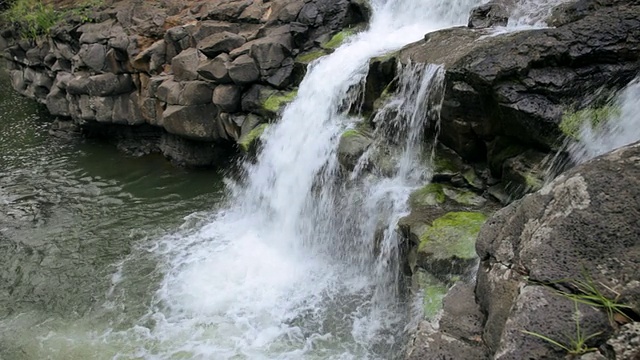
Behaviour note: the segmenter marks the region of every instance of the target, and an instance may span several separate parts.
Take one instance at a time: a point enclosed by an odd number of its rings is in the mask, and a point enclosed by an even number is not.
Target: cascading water
[[[266,131],[263,148],[254,164],[245,164],[243,182],[232,185],[233,193],[229,206],[215,215],[209,224],[190,236],[179,235],[163,240],[159,247],[168,260],[163,285],[157,296],[157,309],[148,316],[156,324],[150,335],[168,343],[182,339],[164,351],[171,353],[185,351],[194,356],[225,358],[237,356],[252,358],[386,358],[401,355],[401,334],[404,318],[397,295],[397,240],[394,227],[405,209],[409,191],[426,179],[413,161],[419,149],[426,111],[422,99],[426,99],[438,72],[435,67],[413,67],[406,69],[400,79],[400,96],[391,103],[398,108],[396,119],[379,129],[395,126],[399,142],[406,142],[391,177],[370,177],[351,187],[340,183],[336,151],[339,135],[354,120],[342,111],[349,90],[363,80],[369,59],[418,39],[428,31],[465,22],[473,2],[417,1],[374,2],[375,15],[369,30],[356,36],[334,53],[314,63],[300,86],[297,99],[286,108],[280,122]],[[376,233],[382,234],[376,246]]]
[[[574,163],[581,163],[607,152],[640,140],[640,78],[636,78],[608,104],[596,110],[578,113],[576,119],[583,124],[578,130],[576,140],[569,145],[569,153]]]
[[[473,0],[372,0],[374,15],[369,30],[356,35],[330,55],[313,63],[299,88],[298,96],[284,111],[281,119],[264,133],[263,146],[255,162],[244,164],[241,181],[228,183],[230,192],[227,204],[194,225],[191,221],[172,235],[161,238],[118,264],[107,297],[109,301],[95,314],[96,322],[105,314],[122,311],[117,320],[110,319],[107,332],[86,331],[78,324],[66,332],[48,333],[40,339],[42,348],[60,348],[60,358],[82,358],[83,351],[65,352],[82,340],[99,350],[85,353],[116,359],[142,358],[153,359],[186,358],[218,359],[386,359],[402,356],[403,330],[410,312],[398,292],[398,239],[394,229],[398,220],[406,211],[406,200],[411,190],[427,181],[427,170],[420,163],[422,137],[426,120],[437,120],[442,74],[436,66],[405,65],[397,78],[398,96],[391,99],[374,120],[377,140],[351,176],[342,174],[335,154],[341,132],[358,122],[344,110],[349,91],[363,82],[369,59],[420,39],[429,31],[466,23],[470,9],[480,1]],[[156,271],[131,276],[130,271],[150,258],[160,263],[160,285],[142,314],[128,298],[133,296],[131,282],[155,282]],[[387,171],[370,170],[365,162],[384,149],[392,149]]]

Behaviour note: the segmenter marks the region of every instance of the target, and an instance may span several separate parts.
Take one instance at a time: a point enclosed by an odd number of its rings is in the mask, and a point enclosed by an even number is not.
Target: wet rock
[[[349,171],[353,170],[360,158],[373,142],[371,138],[358,130],[352,129],[346,131],[341,135],[337,153],[338,153],[338,160],[342,166],[344,166]]]
[[[496,26],[506,26],[509,18],[509,12],[505,5],[497,2],[490,2],[474,8],[471,13],[468,24],[469,28],[481,29]]]
[[[214,143],[208,142],[192,141],[181,137],[170,134],[164,134],[161,139],[159,147],[163,155],[179,165],[194,167],[206,167],[219,164],[225,154],[223,150],[216,147]]]

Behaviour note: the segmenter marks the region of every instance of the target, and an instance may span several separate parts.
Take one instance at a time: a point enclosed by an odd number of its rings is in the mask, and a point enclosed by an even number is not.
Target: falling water
[[[374,15],[369,30],[353,36],[335,52],[314,62],[300,85],[297,98],[285,109],[280,120],[265,131],[262,148],[254,162],[244,163],[241,180],[229,183],[230,194],[225,205],[195,223],[188,221],[180,230],[142,247],[117,266],[103,312],[123,311],[122,318],[134,304],[126,300],[133,292],[130,282],[152,281],[152,276],[131,277],[130,272],[143,257],[159,262],[161,282],[146,307],[146,312],[127,322],[110,320],[107,331],[86,331],[78,324],[67,333],[51,332],[41,338],[40,348],[60,348],[58,358],[82,358],[82,354],[115,359],[143,358],[148,359],[188,358],[217,359],[388,359],[402,356],[403,329],[409,313],[399,292],[398,241],[394,226],[405,212],[409,192],[426,181],[429,173],[420,162],[425,121],[436,121],[441,99],[442,73],[437,66],[409,65],[400,68],[397,81],[398,95],[390,99],[374,120],[376,140],[353,174],[343,174],[336,155],[340,134],[360,121],[345,112],[349,91],[364,81],[370,59],[422,38],[426,32],[466,23],[470,9],[480,2],[475,0],[372,0]],[[388,171],[365,165],[377,153],[387,153]],[[82,342],[90,344],[91,350],[68,352]]]
[[[599,120],[597,124],[593,124],[592,113],[583,111],[583,124],[577,135],[577,139],[569,145],[569,152],[572,159],[575,163],[581,163],[602,154],[640,140],[640,78],[637,78],[618,94],[611,102],[600,109],[601,116],[607,118]]]

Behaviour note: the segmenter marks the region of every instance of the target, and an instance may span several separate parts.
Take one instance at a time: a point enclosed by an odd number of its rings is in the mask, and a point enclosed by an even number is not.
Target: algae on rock
[[[283,107],[287,104],[293,101],[297,95],[297,90],[293,90],[288,92],[277,92],[271,95],[264,101],[262,105],[263,109],[269,112],[276,113]]]
[[[262,124],[259,125],[244,136],[239,139],[238,144],[240,148],[243,152],[248,153],[255,145],[259,138],[263,135],[264,131],[268,128],[269,124]]]
[[[427,227],[425,231],[420,238],[419,253],[429,254],[429,257],[436,259],[446,259],[450,258],[469,259],[473,259],[476,257],[475,246],[476,239],[481,227],[487,219],[486,215],[478,212],[450,212],[441,217],[434,220],[431,226]]]

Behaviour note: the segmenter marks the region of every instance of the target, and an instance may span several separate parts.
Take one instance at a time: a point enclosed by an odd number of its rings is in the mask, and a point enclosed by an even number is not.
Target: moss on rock
[[[484,214],[476,212],[450,212],[441,217],[434,220],[431,226],[428,226],[420,238],[419,252],[428,253],[432,259],[447,259],[451,258],[466,259],[472,259],[476,257],[475,246],[476,239],[481,227],[487,218]]]
[[[422,295],[423,315],[424,318],[429,320],[434,318],[442,308],[444,298],[448,291],[448,286],[424,270],[419,270],[415,275],[417,281],[417,285]]]
[[[581,129],[585,126],[588,126],[594,128],[608,120],[619,112],[618,108],[608,105],[597,108],[589,108],[574,112],[568,112],[563,115],[561,122],[559,125],[560,130],[567,136],[578,140]]]
[[[334,35],[330,40],[325,43],[324,43],[320,46],[324,49],[330,50],[334,50],[338,48],[346,39],[356,33],[354,31],[350,29],[346,29],[344,30],[339,32]]]
[[[308,64],[317,59],[321,57],[326,55],[327,53],[325,50],[321,49],[313,51],[312,51],[298,55],[296,58],[296,61],[304,64]]]
[[[248,153],[252,148],[256,142],[262,135],[269,125],[268,123],[259,125],[244,136],[238,140],[238,144],[240,148],[243,152]]]
[[[410,196],[410,203],[412,207],[423,206],[435,206],[441,204],[445,202],[446,198],[444,191],[444,186],[441,184],[433,183],[425,186],[413,192]]]
[[[297,90],[286,92],[277,92],[271,95],[264,101],[262,105],[263,109],[269,112],[276,113],[285,105],[289,103],[294,100],[297,95]]]

